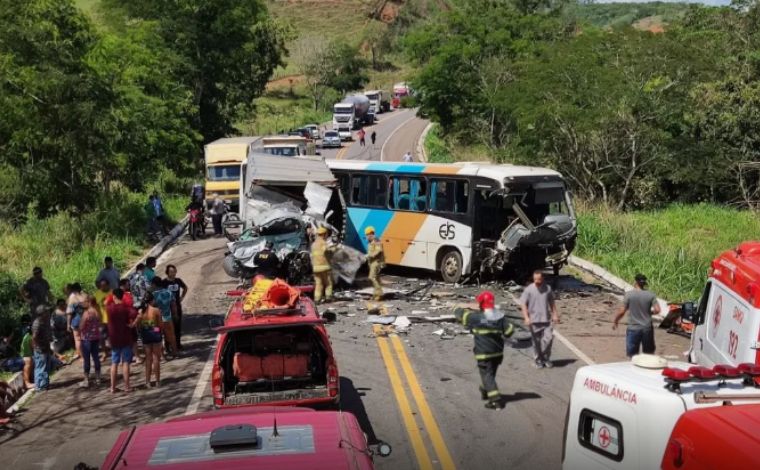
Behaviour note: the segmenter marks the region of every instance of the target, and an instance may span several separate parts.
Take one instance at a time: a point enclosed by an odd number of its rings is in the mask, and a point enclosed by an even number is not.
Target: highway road
[[[575,352],[565,342],[555,339],[553,358],[558,368],[535,370],[528,345],[519,343],[507,348],[498,379],[506,406],[502,411],[485,409],[478,393],[479,378],[472,352],[472,337],[460,331],[450,340],[434,334],[441,324],[414,324],[407,334],[385,335],[365,321],[368,309],[379,307],[391,314],[448,314],[456,303],[471,302],[479,290],[476,286],[456,287],[437,284],[432,287],[440,301],[433,303],[393,299],[378,305],[351,298],[331,306],[339,318],[328,327],[341,375],[341,409],[355,413],[370,441],[383,440],[393,445],[393,455],[375,460],[379,469],[476,469],[501,468],[550,470],[560,468],[564,417],[574,372],[590,358]],[[191,291],[185,301],[185,355],[162,365],[162,388],[145,389],[141,369],[133,368],[133,393],[110,395],[106,386],[94,391],[79,389],[80,361],[55,374],[53,389],[34,397],[9,427],[0,431],[0,462],[8,469],[70,469],[80,461],[99,466],[121,430],[136,425],[212,408],[209,379],[211,355],[216,339],[213,327],[220,322],[230,302],[224,293],[236,284],[221,269],[226,240],[210,238],[192,242],[184,238],[159,259],[159,273],[167,263],[175,264]],[[569,276],[560,278],[560,307],[566,322],[561,328],[596,359],[624,359],[622,332],[613,333],[605,321],[617,300],[612,293]],[[356,142],[338,151],[327,150],[322,153],[329,158],[398,160],[405,151],[413,149],[425,122],[408,109],[385,114],[374,127],[379,137],[375,145],[361,146]],[[390,288],[412,289],[431,280],[426,273],[395,271],[384,277]],[[511,292],[503,286],[491,285],[508,316],[518,316]],[[587,334],[591,320],[602,343]]]

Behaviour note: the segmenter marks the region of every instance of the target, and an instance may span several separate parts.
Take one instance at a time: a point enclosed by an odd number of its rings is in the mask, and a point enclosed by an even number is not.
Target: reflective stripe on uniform
[[[504,336],[511,336],[514,332],[514,328],[512,324],[510,323],[508,323],[508,327],[503,331]]]
[[[483,335],[496,334],[500,335],[503,333],[502,330],[498,329],[488,328],[476,328],[478,329],[473,329],[471,330],[473,334],[479,335]]]
[[[492,397],[499,396],[500,394],[501,393],[497,390],[493,390],[488,392],[487,393],[487,397],[491,398]]]
[[[466,310],[462,318],[462,324],[466,326],[468,317],[473,312],[470,310]]]
[[[494,358],[503,356],[503,352],[496,352],[498,353],[480,354],[476,354],[475,356],[476,360],[482,360]]]

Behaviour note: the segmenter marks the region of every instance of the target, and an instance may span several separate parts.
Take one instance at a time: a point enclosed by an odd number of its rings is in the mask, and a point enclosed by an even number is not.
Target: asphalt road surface
[[[391,112],[383,113],[377,116],[376,124],[363,127],[366,133],[365,146],[361,146],[355,131],[353,132],[354,140],[344,142],[342,148],[338,149],[330,148],[321,150],[322,156],[329,159],[368,160],[400,161],[405,151],[410,151],[414,154],[417,140],[428,121],[416,117],[416,109],[398,109]],[[371,142],[370,136],[374,130],[377,136],[374,146]]]

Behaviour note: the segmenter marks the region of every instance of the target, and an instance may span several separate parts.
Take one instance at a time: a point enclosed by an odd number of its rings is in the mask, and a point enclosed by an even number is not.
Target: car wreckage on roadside
[[[330,229],[330,242],[337,246],[333,259],[335,266],[334,275],[350,283],[363,262],[363,256],[361,252],[341,244],[346,214],[345,207],[335,179],[321,158],[299,157],[288,158],[252,153],[242,172],[247,182],[242,187],[240,215],[245,227],[237,241],[228,243],[228,252],[224,261],[225,272],[231,277],[249,279],[257,273],[257,267],[253,258],[270,242],[281,264],[281,276],[293,285],[310,283],[312,272],[310,254],[311,235],[321,226]]]
[[[342,244],[333,262],[336,274],[351,283],[368,247],[364,232],[371,225],[383,245],[387,264],[438,271],[446,282],[462,282],[475,276],[479,278],[504,276],[521,279],[535,269],[553,268],[556,273],[564,265],[575,246],[577,227],[571,194],[559,172],[543,168],[481,163],[433,164],[327,160],[305,157],[287,158],[251,153],[241,176],[241,216],[247,227],[240,240],[229,245],[230,253],[225,261],[225,269],[232,277],[249,277],[255,273],[254,257],[269,240],[286,269],[288,282],[307,282],[311,276],[309,253],[310,234],[319,225],[330,228],[333,242]]]

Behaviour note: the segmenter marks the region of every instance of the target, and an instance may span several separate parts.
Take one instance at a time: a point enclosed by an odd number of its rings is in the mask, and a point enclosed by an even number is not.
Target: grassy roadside
[[[66,283],[80,282],[87,291],[94,289],[93,283],[105,256],[112,256],[118,269],[123,271],[129,268],[133,262],[141,257],[149,244],[145,239],[146,221],[143,210],[148,195],[124,192],[103,201],[100,209],[90,213],[78,215],[63,212],[45,219],[30,217],[24,225],[16,227],[0,223],[0,304],[3,308],[0,312],[0,335],[7,335],[15,326],[18,315],[25,310],[19,296],[19,287],[31,274],[32,267],[41,266],[55,297],[63,297],[63,288]],[[162,199],[170,220],[175,221],[182,218],[188,198],[179,196],[166,196]]]
[[[575,254],[602,266],[622,278],[629,280],[638,272],[646,274],[650,280],[651,288],[662,297],[671,301],[696,300],[702,292],[710,262],[721,252],[734,247],[742,241],[757,239],[760,232],[760,220],[755,213],[708,204],[674,205],[660,210],[624,213],[618,213],[606,208],[580,204],[578,246]]]

